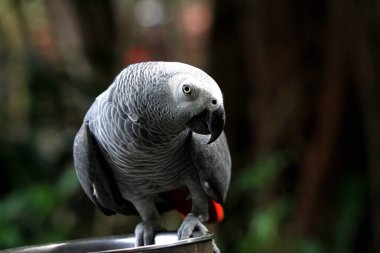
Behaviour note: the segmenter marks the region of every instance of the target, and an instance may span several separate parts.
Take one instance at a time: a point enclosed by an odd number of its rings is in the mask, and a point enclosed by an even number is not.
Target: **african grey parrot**
[[[136,246],[153,244],[155,233],[161,230],[159,213],[174,208],[181,208],[171,191],[187,189],[191,197],[191,206],[178,231],[178,239],[186,239],[191,237],[194,231],[208,232],[203,223],[209,219],[209,213],[219,206],[214,202],[223,203],[229,186],[231,169],[231,160],[226,138],[224,134],[225,115],[222,93],[216,82],[202,70],[186,64],[173,62],[145,62],[131,65],[124,69],[115,79],[108,89],[98,96],[85,116],[84,121],[74,140],[74,162],[78,178],[87,196],[107,215],[118,213],[125,214],[139,214],[143,220],[135,227]],[[183,195],[183,203],[189,200]]]

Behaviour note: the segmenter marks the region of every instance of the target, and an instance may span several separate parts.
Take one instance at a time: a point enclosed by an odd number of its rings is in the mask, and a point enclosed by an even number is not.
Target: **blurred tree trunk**
[[[119,69],[120,59],[117,54],[117,30],[113,5],[112,1],[101,0],[91,1],[71,1],[49,0],[45,2],[51,22],[50,24],[58,54],[55,71],[59,72],[60,77],[56,81],[60,87],[70,87],[72,89],[81,91],[74,100],[73,98],[71,111],[67,115],[67,122],[75,126],[81,123],[75,121],[80,120],[85,111],[96,96],[112,83],[113,79]],[[68,89],[71,94],[73,90]]]
[[[101,81],[107,82],[102,85],[102,89],[108,86],[115,76],[113,63],[120,57],[116,57],[115,46],[117,37],[116,30],[116,24],[112,6],[112,1],[104,0],[98,0],[94,1],[90,0],[84,1],[77,1],[71,1],[74,7],[76,16],[79,21],[79,25],[84,45],[84,49],[94,70],[94,81],[100,77]]]
[[[89,94],[93,97],[110,85],[119,67],[114,65],[119,63],[115,46],[117,42],[117,30],[112,2],[107,0],[85,1],[60,1],[54,0],[45,2],[49,9],[51,17],[58,46],[65,49],[72,48],[73,52],[66,52],[61,54],[67,62],[69,66],[74,66],[69,74],[82,75],[84,73],[75,73],[75,66],[82,64],[76,68],[83,71],[87,69],[89,73],[86,73],[90,80],[85,80],[92,85],[88,90]],[[58,45],[61,43],[67,43],[63,45]],[[60,40],[64,35],[64,39]]]
[[[356,89],[359,93],[363,109],[364,123],[366,130],[366,135],[365,135],[368,153],[369,183],[370,183],[371,219],[370,228],[374,245],[373,252],[380,252],[380,217],[380,121],[380,72],[379,74],[380,65],[380,2],[372,0],[365,0],[357,3],[351,6],[351,12],[355,18],[350,20],[353,31],[349,32],[354,39],[350,49],[352,54],[352,60]]]
[[[228,116],[226,130],[233,148],[234,170],[253,162],[258,154],[291,149],[298,158],[297,171],[291,182],[296,186],[289,191],[297,203],[290,223],[286,223],[287,230],[302,238],[312,237],[322,240],[337,226],[335,218],[344,215],[337,212],[338,185],[349,176],[360,175],[370,187],[371,210],[365,211],[369,206],[365,197],[355,204],[361,206],[362,213],[371,212],[373,221],[372,230],[357,228],[346,242],[355,252],[355,244],[368,245],[367,235],[373,234],[373,251],[379,251],[380,221],[379,169],[380,137],[379,71],[380,13],[380,6],[376,1],[370,0],[361,2],[337,0],[329,1],[273,1],[233,1],[215,1],[215,16],[214,31],[211,43],[213,47],[212,55],[213,75],[217,81],[222,80],[221,86],[224,91]],[[360,217],[359,225],[368,222],[368,217]],[[232,113],[239,111],[238,116]],[[367,249],[371,253],[371,245]]]

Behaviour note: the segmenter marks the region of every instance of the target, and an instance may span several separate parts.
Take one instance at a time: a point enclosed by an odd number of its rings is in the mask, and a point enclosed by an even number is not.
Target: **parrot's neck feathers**
[[[189,135],[190,131],[187,127],[181,131],[166,128],[162,128],[158,126],[152,127],[151,125],[147,126],[145,126],[141,122],[139,123],[134,123],[137,124],[146,131],[147,136],[149,140],[155,143],[162,143],[160,144],[167,143],[180,143],[182,144],[186,140]]]

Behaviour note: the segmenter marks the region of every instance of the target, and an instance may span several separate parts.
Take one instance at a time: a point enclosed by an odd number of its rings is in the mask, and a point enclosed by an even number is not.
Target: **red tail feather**
[[[184,217],[190,212],[191,212],[192,204],[191,199],[189,196],[190,192],[186,189],[180,189],[176,190],[165,193],[165,198],[166,198],[173,204],[173,208],[180,212]],[[211,198],[209,198],[209,221],[207,222],[221,222],[224,218],[224,210],[222,206]]]

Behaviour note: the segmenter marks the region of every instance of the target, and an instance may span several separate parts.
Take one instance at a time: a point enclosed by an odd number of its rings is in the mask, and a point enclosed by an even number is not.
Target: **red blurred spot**
[[[126,65],[127,65],[140,62],[150,61],[151,59],[151,54],[145,47],[138,45],[130,47],[126,50],[123,56],[123,64]]]
[[[180,212],[183,218],[190,212],[191,212],[192,206],[192,202],[190,197],[189,196],[190,192],[186,189],[178,189],[165,193],[164,196],[173,204],[173,208]],[[224,218],[224,211],[222,206],[213,200],[214,199],[209,198],[209,221],[207,222],[221,222]]]

